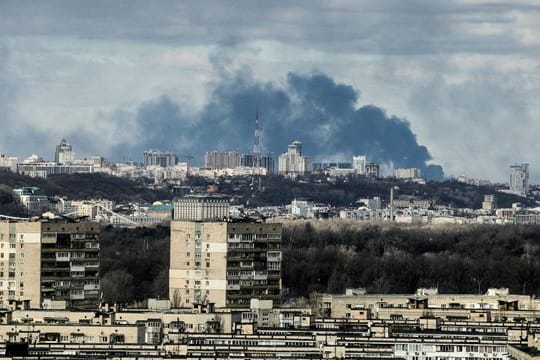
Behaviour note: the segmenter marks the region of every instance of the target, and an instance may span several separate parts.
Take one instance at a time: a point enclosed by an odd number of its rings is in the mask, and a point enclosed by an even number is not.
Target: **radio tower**
[[[254,141],[253,147],[254,163],[254,167],[258,167],[261,165],[260,162],[260,156],[261,152],[260,143],[260,131],[259,118],[259,114],[258,110],[256,110],[255,116],[255,120]]]

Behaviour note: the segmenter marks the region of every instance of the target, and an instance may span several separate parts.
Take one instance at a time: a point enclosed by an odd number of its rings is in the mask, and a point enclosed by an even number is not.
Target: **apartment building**
[[[190,307],[194,304],[207,302],[212,303],[217,307],[248,307],[252,298],[273,300],[274,304],[279,304],[281,296],[281,224],[270,224],[245,221],[237,222],[213,221],[172,221],[171,226],[170,264],[169,285],[170,297],[174,307]]]
[[[17,303],[25,303],[32,308],[39,308],[43,304],[53,301],[59,302],[70,308],[95,307],[99,298],[99,247],[98,236],[100,229],[98,223],[84,222],[69,222],[64,219],[42,219],[37,221],[0,222],[0,306],[7,308]]]
[[[170,151],[163,151],[154,149],[150,149],[144,152],[144,167],[156,166],[163,167],[170,167],[178,164],[179,155],[175,153]]]
[[[288,145],[287,152],[280,155],[278,159],[278,167],[280,175],[303,175],[311,172],[311,162],[309,158],[303,154],[302,148],[303,148],[302,142],[298,141],[294,141],[292,144]]]
[[[205,153],[205,167],[211,169],[232,169],[238,167],[240,164],[240,156],[237,152],[231,151],[210,151]]]

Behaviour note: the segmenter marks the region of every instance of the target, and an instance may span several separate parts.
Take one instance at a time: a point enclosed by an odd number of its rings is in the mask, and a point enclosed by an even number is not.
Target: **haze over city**
[[[194,155],[201,163],[205,150],[249,151],[252,146],[253,118],[257,108],[261,113],[261,143],[264,153],[280,154],[292,140],[301,139],[306,153],[319,160],[349,159],[353,154],[365,154],[385,166],[421,168],[426,174],[444,172],[446,176],[466,175],[500,181],[508,180],[508,165],[515,162],[530,162],[532,182],[539,178],[539,167],[533,165],[540,146],[537,140],[539,101],[540,6],[532,1],[506,3],[498,1],[390,1],[222,2],[71,2],[65,1],[29,2],[3,1],[0,5],[0,109],[3,127],[0,137],[0,152],[25,157],[34,152],[51,158],[51,148],[62,137],[68,138],[82,155],[104,155],[112,160],[137,159],[147,148],[161,148]]]

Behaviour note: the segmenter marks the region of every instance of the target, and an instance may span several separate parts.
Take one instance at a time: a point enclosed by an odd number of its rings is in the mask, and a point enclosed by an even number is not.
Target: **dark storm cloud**
[[[394,116],[388,116],[383,109],[373,105],[357,107],[358,93],[353,87],[338,83],[323,73],[300,74],[291,72],[287,76],[286,86],[282,88],[272,83],[262,83],[254,80],[247,68],[223,79],[215,88],[208,103],[204,107],[196,122],[183,115],[182,109],[167,96],[142,105],[137,112],[136,121],[140,132],[138,138],[142,140],[131,147],[131,152],[140,154],[148,148],[172,149],[194,155],[201,160],[203,152],[213,150],[235,150],[241,152],[250,152],[253,144],[254,120],[255,111],[259,108],[263,130],[262,142],[264,151],[277,156],[286,150],[286,145],[294,140],[303,141],[305,153],[315,160],[327,158],[340,154],[343,158],[335,160],[351,161],[352,155],[367,154],[370,160],[399,167],[419,167],[430,177],[440,179],[442,175],[442,167],[427,165],[431,157],[426,147],[419,144],[407,121]]]

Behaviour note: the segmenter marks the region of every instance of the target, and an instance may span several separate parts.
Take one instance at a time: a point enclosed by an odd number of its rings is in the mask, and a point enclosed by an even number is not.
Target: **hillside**
[[[94,174],[80,174],[51,176],[47,179],[35,178],[24,176],[10,172],[0,171],[0,214],[12,215],[17,216],[21,215],[21,211],[18,207],[12,195],[12,190],[19,187],[36,186],[42,188],[49,195],[55,195],[62,196],[72,199],[97,199],[101,198],[108,199],[118,202],[133,202],[142,201],[149,202],[160,199],[168,199],[172,195],[167,191],[156,191],[145,188],[143,182],[137,182],[127,179],[98,173]]]
[[[392,178],[373,180],[362,178],[338,178],[329,182],[324,176],[313,175],[301,181],[294,181],[278,176],[267,176],[259,178],[252,181],[251,177],[229,179],[223,178],[213,181],[197,178],[191,178],[188,182],[198,186],[204,185],[217,184],[220,192],[232,195],[242,203],[249,201],[250,206],[263,206],[288,204],[295,198],[307,198],[313,201],[338,206],[345,206],[354,205],[359,198],[378,196],[385,200],[389,199],[390,188],[398,186],[397,195],[413,195],[435,200],[437,204],[463,208],[481,208],[484,195],[489,194],[496,194],[497,201],[500,207],[511,207],[512,203],[520,202],[526,205],[535,205],[535,200],[498,192],[495,186],[486,186],[478,187],[461,183],[451,180],[440,182],[429,182],[423,185],[411,182],[403,182]]]

